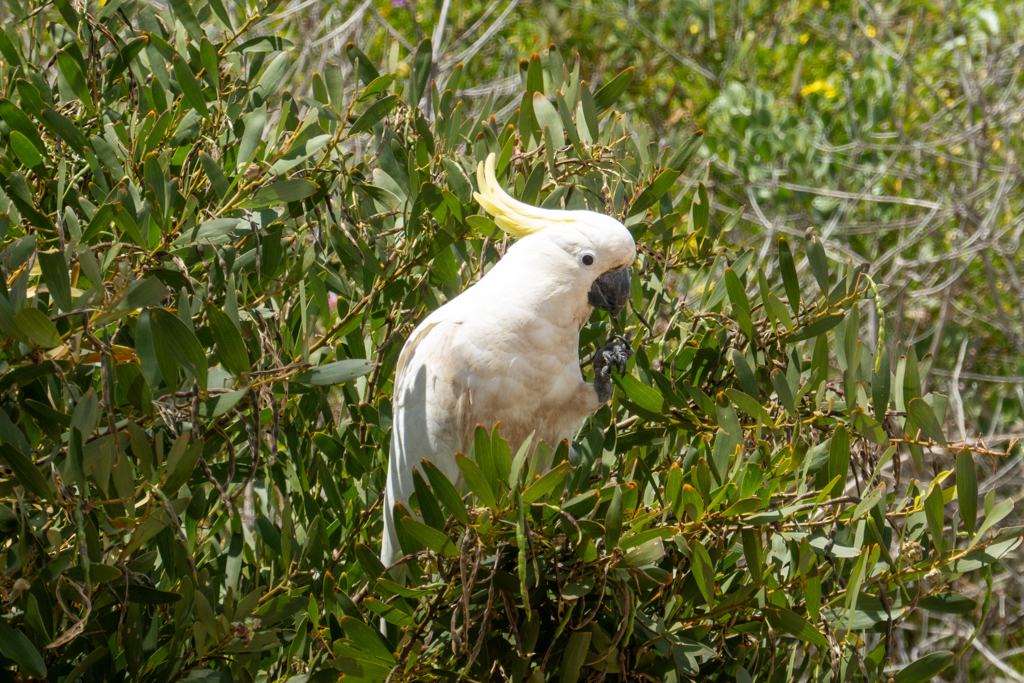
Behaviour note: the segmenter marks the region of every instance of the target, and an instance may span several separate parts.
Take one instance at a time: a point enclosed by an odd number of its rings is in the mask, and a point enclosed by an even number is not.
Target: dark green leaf
[[[817,319],[808,325],[799,328],[795,331],[785,336],[784,339],[787,343],[793,343],[816,337],[830,330],[838,325],[845,317],[843,314],[830,314]]]
[[[6,619],[0,619],[0,653],[17,664],[20,670],[21,676],[25,680],[29,675],[38,679],[45,679],[47,675],[47,668],[41,655],[29,639],[21,630],[12,628],[8,624]]]
[[[693,134],[689,140],[677,149],[667,164],[667,168],[675,171],[682,172],[693,157],[700,149],[703,143],[705,135],[704,130],[699,130]]]
[[[946,441],[941,427],[930,406],[922,398],[912,398],[907,405],[907,411],[909,419],[919,428],[924,435],[946,448]]]
[[[766,606],[764,614],[773,627],[791,634],[803,641],[823,649],[828,650],[828,640],[806,620],[791,610],[774,606]]]
[[[249,208],[257,208],[279,206],[292,202],[303,200],[315,194],[319,188],[315,183],[304,179],[290,179],[277,181],[260,189],[256,196],[244,205]]]
[[[375,102],[360,114],[353,124],[349,131],[349,135],[354,135],[368,131],[377,123],[381,120],[394,108],[398,101],[398,95],[389,95]]]
[[[805,242],[808,260],[813,274],[823,294],[828,295],[829,291],[829,280],[827,259],[823,245],[809,229],[807,235]]]
[[[969,534],[973,536],[976,528],[978,495],[977,473],[971,452],[965,448],[958,453],[956,461],[956,473],[957,495],[962,519]]]
[[[893,680],[897,683],[923,683],[930,680],[951,665],[955,658],[954,653],[949,651],[941,651],[932,653],[914,661],[896,674]]]
[[[497,505],[494,494],[486,478],[483,473],[475,462],[462,454],[456,454],[456,460],[457,464],[466,482],[470,489],[477,497],[482,505],[493,508]]]
[[[634,67],[629,67],[620,73],[596,92],[593,98],[595,107],[598,112],[603,112],[613,105],[626,90],[631,82],[634,71]]]
[[[779,264],[784,286],[789,303],[794,315],[799,315],[800,295],[800,287],[794,260],[793,256],[787,241],[785,238],[780,238],[778,243],[779,255]]]
[[[438,468],[428,461],[423,460],[422,464],[435,494],[447,512],[464,524],[469,524],[469,519],[466,507],[461,497],[449,479]]]
[[[42,109],[43,123],[52,134],[63,139],[64,143],[66,144],[78,154],[83,154],[88,146],[86,138],[72,122],[60,114],[50,109]]]
[[[78,98],[84,104],[90,109],[94,108],[93,102],[89,88],[85,78],[75,59],[65,51],[61,50],[57,52],[56,58],[59,71],[61,75]]]
[[[218,356],[227,369],[237,377],[249,371],[251,366],[248,352],[241,335],[227,314],[217,308],[211,307],[207,311],[207,318],[215,341],[217,345]]]
[[[205,118],[210,118],[204,95],[189,66],[183,59],[176,55],[172,59],[175,75],[182,90],[185,102]],[[185,4],[185,0],[177,0],[178,3]]]
[[[0,447],[0,454],[13,471],[16,478],[26,490],[53,502],[54,500],[51,488],[37,467],[24,455],[10,443],[2,443]]]
[[[409,83],[409,96],[406,102],[412,107],[417,107],[431,76],[433,50],[430,38],[425,38],[420,43],[413,58]]]
[[[638,214],[655,205],[658,201],[673,185],[681,172],[672,169],[668,169],[661,172],[654,180],[651,184],[647,186],[630,207],[628,215],[630,216]]]
[[[53,322],[41,311],[35,308],[30,307],[24,309],[14,316],[14,324],[26,335],[31,343],[46,349],[58,346],[61,342],[59,333]]]
[[[159,353],[165,348],[183,368],[191,380],[197,383],[202,391],[206,389],[208,368],[206,354],[193,331],[174,314],[165,309],[159,308],[152,310],[152,320],[154,331],[153,342]]]

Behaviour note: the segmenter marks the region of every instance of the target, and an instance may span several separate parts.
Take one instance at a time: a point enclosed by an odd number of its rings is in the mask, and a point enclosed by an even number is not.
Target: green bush
[[[279,92],[289,66],[289,42],[247,32],[272,10],[252,13],[242,24],[218,1],[173,0],[169,11],[112,0],[92,13],[58,0],[54,8],[9,5],[20,20],[0,36],[2,84],[0,367],[0,455],[8,468],[0,486],[4,680],[287,680],[551,680],[884,680],[895,629],[918,607],[981,621],[990,608],[950,589],[958,576],[988,568],[1020,543],[1021,529],[998,529],[1013,503],[979,496],[974,460],[984,447],[948,442],[940,427],[946,399],[922,393],[915,347],[862,338],[861,319],[880,299],[866,268],[829,262],[813,233],[800,245],[780,241],[759,252],[718,242],[740,214],[713,213],[705,184],[675,185],[703,138],[667,151],[614,111],[630,71],[594,90],[581,80],[581,64],[553,49],[522,64],[523,103],[507,120],[496,121],[487,102],[471,117],[456,96],[460,73],[434,84],[429,41],[409,56],[395,49],[384,73],[355,46],[346,49],[351,63],[312,76],[310,95]],[[571,465],[567,444],[539,451],[531,463],[481,428],[466,468],[467,498],[428,468],[412,503],[423,519],[400,521],[410,580],[399,585],[377,559],[391,416],[391,378],[403,341],[418,319],[475,281],[508,244],[472,201],[475,165],[492,151],[498,155],[499,178],[521,200],[556,208],[592,208],[623,218],[640,244],[631,307],[618,321],[596,313],[581,334],[581,357],[589,358],[611,333],[631,334],[636,354],[611,403],[586,422]],[[955,659],[939,651],[894,674],[901,683],[927,680]],[[951,458],[956,467],[919,481],[916,475]]]

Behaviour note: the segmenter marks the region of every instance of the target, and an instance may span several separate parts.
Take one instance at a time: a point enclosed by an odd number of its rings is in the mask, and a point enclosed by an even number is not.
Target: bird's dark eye
[[[581,262],[586,266],[591,266],[595,263],[595,259],[593,255],[589,254],[584,254],[581,258]]]

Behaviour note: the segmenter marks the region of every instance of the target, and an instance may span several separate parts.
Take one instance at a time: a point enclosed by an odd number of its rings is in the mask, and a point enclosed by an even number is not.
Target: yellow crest
[[[490,153],[484,163],[478,164],[477,175],[479,190],[473,196],[483,208],[494,217],[495,222],[500,228],[513,237],[520,238],[541,231],[552,223],[564,223],[572,220],[565,216],[565,212],[534,207],[514,199],[502,189],[495,175],[496,154]]]

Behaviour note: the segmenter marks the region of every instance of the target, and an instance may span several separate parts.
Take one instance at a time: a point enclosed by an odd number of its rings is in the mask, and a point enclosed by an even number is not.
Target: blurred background
[[[411,53],[424,37],[432,38],[437,89],[462,65],[457,97],[473,116],[486,107],[500,124],[516,111],[522,89],[520,62],[556,43],[568,68],[578,53],[581,73],[594,89],[632,67],[632,83],[618,104],[626,129],[645,122],[664,145],[679,145],[700,128],[707,132],[694,176],[678,183],[706,180],[714,205],[731,212],[743,206],[743,218],[724,240],[768,252],[782,233],[800,236],[813,227],[833,259],[871,264],[871,274],[882,286],[885,338],[915,344],[919,357],[931,356],[925,386],[949,395],[945,424],[952,438],[981,439],[995,450],[1010,447],[1012,457],[990,461],[979,487],[982,494],[994,488],[1018,501],[1023,496],[1021,450],[1011,444],[1024,430],[1024,266],[1018,249],[1023,226],[1020,158],[1024,83],[1024,4],[983,2],[870,2],[821,0],[654,0],[647,2],[547,2],[460,0],[295,0],[280,7],[272,24],[252,27],[294,37],[289,90],[302,93],[311,75],[331,63],[350,70],[345,47],[351,41],[386,70],[407,78]],[[1019,558],[1007,560],[988,584],[973,585],[965,578],[957,589],[983,602],[986,616],[978,632],[953,616],[934,615],[904,626],[918,631],[910,660],[942,647],[972,654],[956,680],[1024,680]],[[866,321],[862,334],[873,344],[879,329],[878,319]]]

